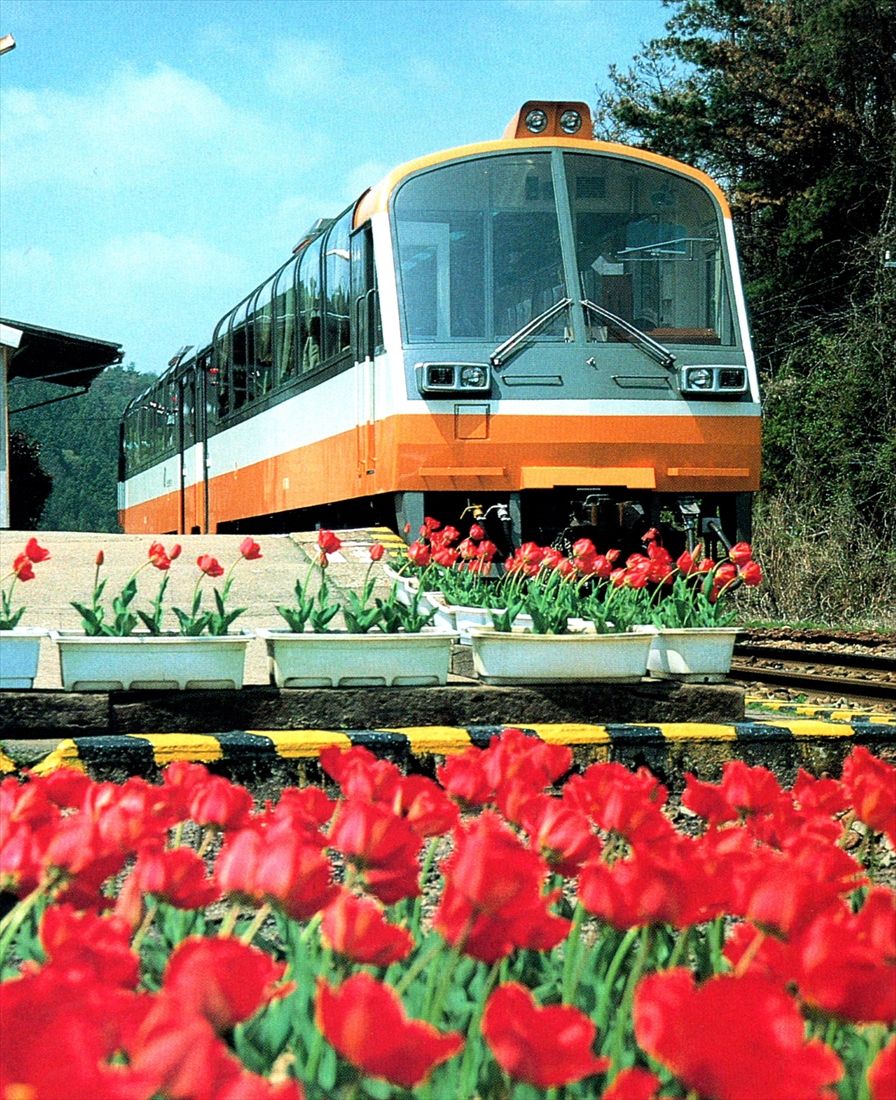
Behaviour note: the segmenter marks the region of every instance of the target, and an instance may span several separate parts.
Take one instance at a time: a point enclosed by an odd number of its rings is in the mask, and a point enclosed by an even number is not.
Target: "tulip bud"
[[[179,544],[175,544],[172,548],[168,555],[170,561],[172,561],[177,559],[180,555],[182,551],[182,546]]]
[[[371,562],[377,562],[381,560],[385,551],[384,545],[377,543],[370,547],[369,554]]]
[[[96,555],[95,563],[98,567],[104,565],[104,553],[103,549],[99,549]]]

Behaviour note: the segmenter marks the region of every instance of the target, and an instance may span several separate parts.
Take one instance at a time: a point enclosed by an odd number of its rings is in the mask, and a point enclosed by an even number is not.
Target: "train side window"
[[[296,328],[297,306],[296,284],[298,264],[298,257],[283,266],[277,276],[274,292],[274,341],[276,352],[276,366],[278,382],[287,380],[296,374]]]
[[[229,314],[219,322],[213,337],[213,369],[215,373],[210,379],[211,384],[208,389],[209,405],[208,413],[211,419],[220,419],[226,416],[230,410],[229,389],[229,381],[231,369]]]
[[[251,334],[248,322],[248,313],[249,299],[245,299],[230,316],[230,383],[231,407],[233,411],[243,407],[247,398],[247,374],[251,361]]]
[[[321,334],[321,307],[322,303],[321,282],[321,260],[322,238],[316,238],[301,254],[299,273],[300,301],[300,321],[299,344],[301,351],[301,372],[305,374],[315,370],[321,362],[322,357]]]
[[[351,293],[354,352],[357,362],[367,357],[373,357],[383,344],[381,317],[376,279],[371,228],[369,222],[351,236],[351,274],[352,286]]]
[[[350,237],[352,212],[350,208],[345,214],[336,221],[328,231],[325,239],[324,254],[325,291],[326,295],[324,317],[325,321],[324,358],[331,359],[350,349],[350,322],[351,272]]]
[[[182,442],[185,449],[193,444],[196,439],[195,375],[195,371],[191,369],[183,375],[179,380],[177,392],[181,403],[180,411],[182,428]]]

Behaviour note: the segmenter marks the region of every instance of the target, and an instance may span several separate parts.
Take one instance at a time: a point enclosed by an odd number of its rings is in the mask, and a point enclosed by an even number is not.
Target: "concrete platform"
[[[589,685],[497,687],[455,677],[444,687],[289,689],[253,686],[236,691],[147,691],[80,693],[35,690],[0,692],[0,739],[175,732],[213,733],[233,729],[300,730],[520,724],[524,723],[733,722],[744,716],[744,690],[734,685],[699,685],[645,680],[635,685]]]

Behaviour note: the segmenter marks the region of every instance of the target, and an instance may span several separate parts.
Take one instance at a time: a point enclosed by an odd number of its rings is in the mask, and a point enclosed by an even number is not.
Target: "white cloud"
[[[106,84],[80,95],[48,90],[28,91],[13,87],[5,93],[3,109],[3,185],[8,186],[52,183],[109,192],[123,186],[163,179],[183,165],[249,175],[309,166],[321,153],[321,144],[312,133],[291,139],[286,127],[272,124],[257,114],[231,106],[204,82],[161,64],[147,74],[126,67],[117,71]]]

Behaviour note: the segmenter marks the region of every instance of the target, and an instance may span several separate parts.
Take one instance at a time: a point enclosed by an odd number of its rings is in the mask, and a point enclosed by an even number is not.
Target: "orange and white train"
[[[456,523],[462,515],[483,517],[492,538],[504,543],[586,534],[617,545],[653,526],[666,529],[668,543],[712,532],[733,539],[749,537],[751,499],[759,481],[761,408],[729,208],[720,187],[695,168],[640,149],[593,140],[590,113],[585,104],[528,101],[500,139],[440,152],[400,165],[335,219],[319,221],[281,266],[219,321],[207,345],[182,351],[154,385],[128,405],[121,424],[119,516],[125,532],[264,531],[383,523],[416,533],[426,514]]]

